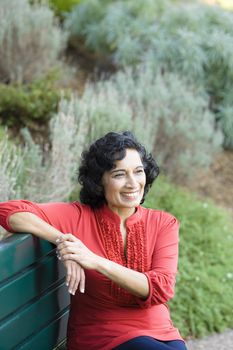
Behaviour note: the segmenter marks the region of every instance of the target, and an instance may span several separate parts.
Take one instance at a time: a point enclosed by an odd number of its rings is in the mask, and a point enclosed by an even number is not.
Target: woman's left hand
[[[96,269],[98,260],[101,257],[99,257],[90,250],[77,238],[74,235],[70,234],[64,234],[60,239],[57,246],[57,249],[60,256],[63,261],[70,260],[76,261],[79,264],[85,269]]]

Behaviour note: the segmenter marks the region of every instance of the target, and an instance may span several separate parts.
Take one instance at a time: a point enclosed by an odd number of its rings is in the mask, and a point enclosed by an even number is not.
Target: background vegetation
[[[185,337],[197,337],[232,326],[232,284],[233,280],[232,261],[233,232],[231,220],[226,212],[211,203],[199,200],[192,194],[177,187],[174,183],[191,183],[192,177],[203,168],[208,168],[217,153],[224,148],[233,149],[233,97],[232,93],[233,73],[233,14],[218,7],[211,7],[191,1],[147,0],[82,0],[58,1],[0,0],[0,201],[22,197],[37,201],[59,201],[77,198],[76,174],[81,152],[91,141],[109,131],[131,129],[155,156],[166,176],[157,182],[148,197],[146,205],[166,210],[177,216],[181,223],[180,252],[180,266],[177,284],[177,295],[170,304],[175,324]],[[82,87],[81,92],[70,92],[72,85],[64,88],[63,81],[78,79],[73,67],[78,62],[89,69],[91,77]]]
[[[188,82],[204,89],[209,98],[209,107],[215,114],[217,124],[219,122],[225,135],[224,145],[229,148],[233,148],[233,122],[231,117],[233,112],[233,99],[231,87],[233,83],[233,17],[232,13],[222,10],[218,7],[211,7],[201,4],[177,4],[173,6],[171,1],[132,0],[118,1],[105,1],[105,6],[101,6],[102,0],[88,0],[74,8],[66,20],[66,27],[70,34],[71,42],[79,48],[80,42],[84,42],[87,49],[96,54],[99,59],[107,59],[118,67],[133,65],[147,61],[154,66],[160,66],[161,72],[174,72],[184,77]]]
[[[223,331],[224,329],[232,327],[232,315],[233,301],[232,297],[233,279],[233,257],[232,253],[233,243],[233,230],[232,221],[226,213],[218,208],[209,201],[201,201],[196,198],[194,194],[187,192],[168,182],[165,178],[160,178],[154,185],[146,201],[146,206],[154,208],[155,207],[173,213],[179,220],[181,224],[180,229],[180,237],[179,270],[176,288],[176,296],[169,304],[171,308],[172,316],[175,325],[181,330],[181,334],[186,337],[200,337],[210,333]]]

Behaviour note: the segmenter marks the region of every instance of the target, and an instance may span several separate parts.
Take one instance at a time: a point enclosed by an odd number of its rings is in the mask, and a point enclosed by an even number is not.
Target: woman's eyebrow
[[[126,172],[126,169],[114,169],[110,171],[111,174],[117,172]],[[136,169],[143,169],[143,165],[140,165],[135,168]]]
[[[117,172],[124,172],[127,170],[123,169],[115,169],[110,171],[111,174]]]

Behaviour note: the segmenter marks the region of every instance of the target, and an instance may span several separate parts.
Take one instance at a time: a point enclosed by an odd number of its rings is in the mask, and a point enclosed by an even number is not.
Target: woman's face
[[[139,154],[136,150],[132,149],[127,149],[125,158],[121,160],[115,162],[115,167],[111,170],[104,173],[102,181],[104,188],[105,198],[109,207],[114,211],[118,211],[125,208],[134,208],[139,205],[143,197],[146,178],[143,165]]]

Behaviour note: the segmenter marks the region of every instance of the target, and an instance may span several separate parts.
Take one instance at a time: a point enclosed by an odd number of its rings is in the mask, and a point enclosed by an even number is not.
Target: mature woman
[[[152,157],[130,132],[116,133],[111,132],[92,144],[88,151],[84,152],[79,172],[79,181],[82,186],[80,194],[80,202],[39,204],[26,201],[11,201],[0,204],[0,224],[8,230],[14,232],[28,232],[57,244],[58,257],[67,265],[67,282],[71,295],[71,304],[68,328],[68,349],[72,350],[149,349],[173,349],[186,350],[185,344],[177,329],[173,326],[166,302],[173,297],[178,256],[178,220],[166,212],[144,208],[140,205],[159,171]]]

